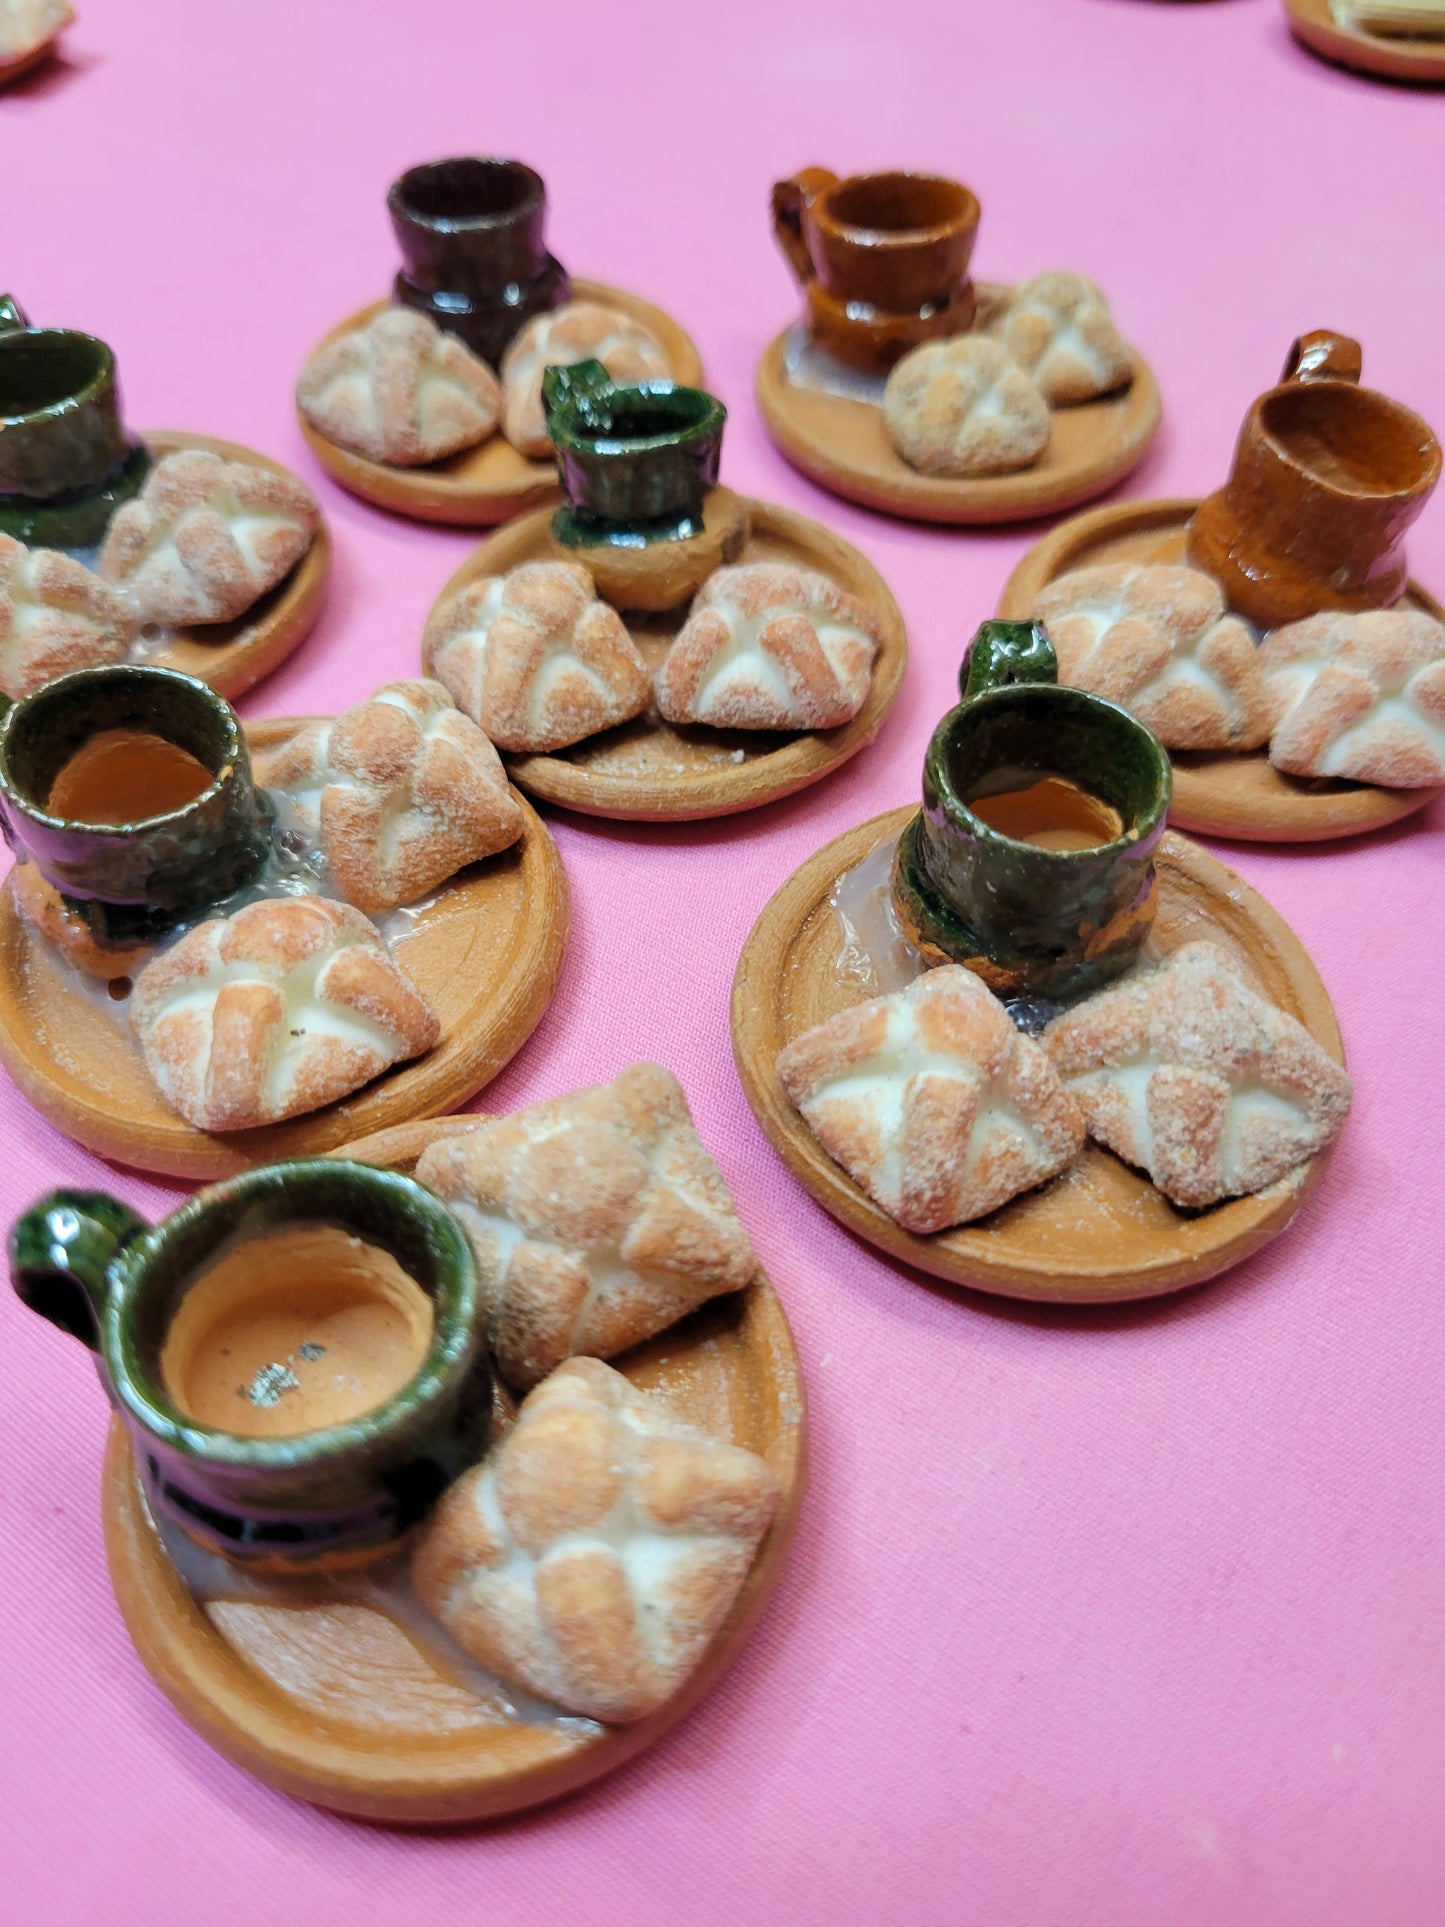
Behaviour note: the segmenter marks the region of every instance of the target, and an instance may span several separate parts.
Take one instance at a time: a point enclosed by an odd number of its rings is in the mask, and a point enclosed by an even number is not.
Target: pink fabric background
[[[1072,1316],[939,1289],[890,1265],[836,1228],[775,1160],[742,1101],[729,1055],[726,997],[738,948],[767,897],[810,852],[852,823],[910,798],[963,644],[1036,530],[980,535],[906,528],[835,503],[793,474],[765,440],[750,400],[754,360],[795,304],[765,218],[769,182],[803,165],[931,167],[967,178],[985,204],[977,267],[999,278],[1070,265],[1096,276],[1161,378],[1167,425],[1131,494],[1199,493],[1222,478],[1241,414],[1300,329],[1329,323],[1364,337],[1369,378],[1441,420],[1440,100],[1336,73],[1292,45],[1276,2],[735,0],[721,8],[377,4],[376,0],[85,0],[62,66],[0,101],[2,276],[38,320],[88,327],[115,344],[132,423],[212,430],[289,460],[319,491],[337,542],[327,611],[301,653],[244,705],[249,715],[330,710],[415,667],[423,615],[474,539],[393,520],[340,494],[312,463],[292,418],[290,387],[305,351],[338,316],[385,291],[394,260],[382,195],[403,165],[454,152],[518,153],[546,173],[560,258],[664,302],[694,333],[731,415],[724,479],[812,514],[853,538],[890,580],[911,627],[912,671],[879,743],[831,783],[750,817],[674,830],[556,821],[576,909],[558,1001],[485,1103],[505,1110],[656,1056],[679,1072],[796,1326],[812,1396],[813,1484],[792,1561],[759,1633],[722,1688],[650,1756],[570,1804],[473,1836],[411,1837],[342,1822],[275,1795],[216,1757],[170,1710],[131,1652],[107,1587],[95,1494],[106,1413],[85,1354],[1,1296],[0,1917],[16,1922],[755,1921],[1313,1923],[1438,1921],[1445,1913],[1445,1603],[1438,992],[1431,975],[1445,945],[1440,808],[1355,846],[1225,852],[1306,939],[1337,1001],[1357,1082],[1357,1108],[1321,1192],[1289,1237],[1214,1287],[1148,1308]],[[101,1166],[32,1115],[0,1087],[5,1218],[53,1183],[110,1185],[154,1213],[176,1194]],[[1445,502],[1433,504],[1413,541],[1417,575],[1445,584]]]

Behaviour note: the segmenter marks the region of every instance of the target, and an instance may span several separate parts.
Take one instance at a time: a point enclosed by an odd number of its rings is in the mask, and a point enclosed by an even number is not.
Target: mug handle
[[[554,416],[566,410],[573,411],[585,427],[595,430],[607,427],[609,405],[618,392],[618,386],[600,360],[590,359],[573,364],[553,364],[545,367],[542,377],[542,401],[545,421],[549,429]]]
[[[772,189],[771,204],[775,236],[797,280],[804,285],[815,278],[815,271],[803,232],[803,218],[814,199],[838,182],[836,174],[825,168],[812,167],[803,169],[792,178],[775,184]]]
[[[25,313],[11,295],[0,295],[0,333],[28,330],[31,325]]]
[[[1054,648],[1042,623],[1035,620],[1014,620],[992,619],[981,624],[969,646],[959,673],[960,694],[965,703],[991,690],[1018,684],[1056,683],[1058,671]]]
[[[9,1242],[11,1285],[24,1304],[98,1353],[100,1324],[110,1291],[109,1266],[118,1252],[149,1229],[148,1223],[121,1201],[106,1193],[60,1190],[46,1196],[12,1226]]]
[[[1315,330],[1302,335],[1291,345],[1281,377],[1282,384],[1292,381],[1306,382],[1325,379],[1359,383],[1362,371],[1362,348],[1357,340],[1328,330]]]

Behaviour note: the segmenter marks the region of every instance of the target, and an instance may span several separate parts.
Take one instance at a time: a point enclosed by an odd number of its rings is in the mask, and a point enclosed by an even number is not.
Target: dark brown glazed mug
[[[1244,419],[1230,481],[1201,505],[1188,528],[1187,560],[1217,580],[1231,609],[1266,630],[1330,609],[1357,611],[1389,607],[1403,595],[1408,578],[1404,539],[1441,475],[1441,452],[1437,438],[1419,415],[1382,394],[1359,385],[1362,361],[1359,343],[1327,331],[1316,331],[1293,343],[1281,383],[1257,399]]]
[[[886,172],[840,178],[823,168],[808,168],[772,189],[774,232],[806,297],[808,327],[813,339],[839,359],[870,372],[883,372],[919,343],[966,330],[975,318],[976,294],[967,272],[980,218],[979,201],[968,188],[945,177],[909,172]]]

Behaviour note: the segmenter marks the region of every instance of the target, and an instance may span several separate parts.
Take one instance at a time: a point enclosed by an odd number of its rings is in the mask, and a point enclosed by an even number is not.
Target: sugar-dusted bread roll
[[[744,1448],[704,1435],[595,1358],[575,1358],[562,1365],[524,1401],[515,1428],[447,1492],[420,1532],[411,1567],[418,1596],[463,1648],[498,1676],[571,1712],[610,1722],[636,1721],[656,1709],[685,1682],[731,1609],[777,1506],[778,1482],[765,1460]]]
[[[647,706],[652,689],[646,665],[616,610],[597,598],[592,577],[579,563],[558,560],[526,563],[506,575],[479,578],[432,611],[423,636],[423,667],[446,687],[459,707],[500,747],[511,752],[549,752],[638,716]]]
[[[1010,353],[1052,407],[1084,402],[1117,389],[1129,379],[1132,367],[1131,352],[1116,328],[1102,292],[1090,279],[1067,271],[1048,271],[1016,287],[1003,308],[988,321],[988,333]]]
[[[371,923],[353,907],[320,898],[265,899],[196,927],[147,965],[135,981],[129,1014],[148,1069],[160,1093],[190,1123],[207,1132],[244,1129],[307,1113],[342,1098],[393,1065],[429,1050],[440,1035],[437,1018],[392,959]]]
[[[1268,756],[1276,767],[1295,776],[1340,778],[1400,788],[1445,785],[1445,625],[1421,611],[1395,610],[1353,614],[1328,611],[1273,631],[1261,647],[1261,662],[1274,724]]]
[[[670,371],[665,351],[654,335],[642,324],[617,307],[581,299],[533,317],[513,339],[501,363],[500,373],[503,389],[503,434],[522,453],[542,459],[552,453],[542,402],[542,376],[548,365],[571,365],[591,358],[600,361],[616,384],[630,384],[669,379]]]
[[[779,1082],[825,1150],[903,1228],[924,1236],[977,1218],[1058,1174],[1076,1158],[1085,1140],[1082,1117],[1039,1044],[1016,1029],[1003,1005],[973,972],[954,964],[928,971],[904,989],[843,1011],[788,1044],[777,1060]]]
[[[726,1186],[694,1129],[683,1092],[675,1079],[658,1065],[637,1063],[608,1085],[579,1090],[430,1146],[417,1165],[417,1178],[447,1200],[467,1229],[475,1251],[498,1369],[516,1389],[532,1386],[573,1353],[612,1356],[655,1334],[716,1295],[740,1289],[754,1276],[756,1258]]]
[[[43,548],[31,549],[6,534],[0,534],[0,691],[14,700],[73,670],[122,660],[137,629],[137,615],[125,598],[93,572],[63,553]]]
[[[666,720],[733,728],[771,730],[831,728],[851,720],[867,699],[875,659],[884,638],[870,609],[821,574],[778,563],[751,563],[719,568],[704,582],[656,678],[657,707]]]
[[[1050,432],[1049,404],[1001,343],[986,336],[971,334],[925,343],[902,358],[889,375],[883,399],[884,422],[890,439],[904,462],[921,473],[954,477],[975,477],[1010,473],[1030,467],[1047,446]]]
[[[20,59],[44,45],[75,19],[74,7],[66,0],[0,0],[0,61],[9,62]]]
[[[1325,1148],[1337,1136],[1351,1107],[1351,1079],[1298,1021],[1251,991],[1226,951],[1202,940],[1184,945],[1155,970],[1137,971],[1056,1018],[1042,1039],[1065,1086],[1080,1101],[1090,1134],[1149,1175],[1156,1187],[1178,1205],[1198,1208],[1231,1196],[1259,1192]]]
[[[477,725],[459,711],[439,682],[415,680],[389,684],[334,719],[318,719],[278,748],[252,754],[256,781],[289,794],[304,823],[319,837],[333,886],[348,902],[373,915],[416,901],[464,867],[510,846],[521,835],[524,820],[493,746]]]
[[[427,317],[407,309],[391,308],[315,352],[304,367],[296,390],[298,406],[310,425],[331,441],[377,462],[410,467],[435,461],[482,443],[496,431],[501,411],[501,389],[491,369],[454,335],[441,330]]]
[[[309,548],[319,526],[319,509],[309,490],[296,479],[255,463],[228,460],[204,450],[181,450],[166,456],[153,467],[140,494],[119,508],[109,524],[98,564],[101,576],[130,597],[144,622],[183,625],[229,622],[240,616],[287,575]]]
[[[1037,598],[1033,613],[1045,624],[1058,656],[1059,681],[1094,692],[1126,707],[1170,748],[1250,750],[1268,740],[1271,714],[1258,647],[1249,628],[1237,617],[1226,615],[1221,591],[1209,576],[1185,566],[1114,564],[1078,570],[1055,579]]]

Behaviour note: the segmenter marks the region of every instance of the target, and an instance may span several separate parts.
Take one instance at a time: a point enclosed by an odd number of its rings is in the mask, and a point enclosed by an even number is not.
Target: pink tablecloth
[[[415,667],[422,617],[470,539],[392,520],[344,496],[317,471],[294,425],[289,391],[304,351],[337,317],[385,290],[394,259],[382,195],[403,165],[453,152],[517,153],[546,173],[561,258],[666,303],[694,333],[731,415],[725,479],[813,514],[856,541],[890,580],[910,624],[914,664],[880,743],[831,783],[750,817],[670,831],[559,821],[577,914],[560,997],[486,1103],[516,1107],[652,1055],[678,1071],[795,1323],[812,1395],[814,1481],[790,1567],[747,1655],[678,1733],[628,1770],[571,1803],[480,1835],[414,1838],[344,1823],[277,1796],[213,1755],[170,1710],[129,1649],[106,1582],[95,1496],[105,1413],[85,1356],[8,1299],[0,1303],[0,1488],[6,1537],[0,1601],[0,1916],[8,1922],[730,1921],[1401,1923],[1445,1917],[1445,1562],[1438,964],[1445,947],[1440,808],[1355,846],[1225,852],[1302,933],[1336,999],[1357,1081],[1357,1109],[1319,1195],[1289,1237],[1213,1288],[1147,1308],[1074,1316],[929,1287],[849,1239],[779,1166],[743,1103],[729,1056],[726,997],[737,950],[769,894],[821,842],[911,795],[962,646],[1031,537],[911,530],[837,504],[793,474],[762,435],[750,396],[753,362],[794,305],[766,220],[768,184],[804,164],[929,167],[967,178],[985,204],[978,268],[1000,278],[1066,265],[1096,275],[1161,378],[1167,425],[1132,494],[1198,493],[1222,477],[1240,416],[1299,330],[1328,323],[1364,337],[1368,377],[1441,420],[1439,196],[1445,105],[1329,70],[1292,45],[1274,0],[1184,6],[1136,0],[810,0],[544,8],[335,0],[85,0],[62,66],[0,101],[0,274],[37,319],[91,328],[115,344],[132,421],[229,435],[292,462],[323,498],[338,552],[326,615],[300,654],[245,704],[249,715],[332,709]],[[113,1186],[154,1212],[175,1194],[110,1171],[56,1135],[2,1087],[4,1216],[53,1183]],[[1445,583],[1445,504],[1432,507],[1413,543],[1417,574]]]

